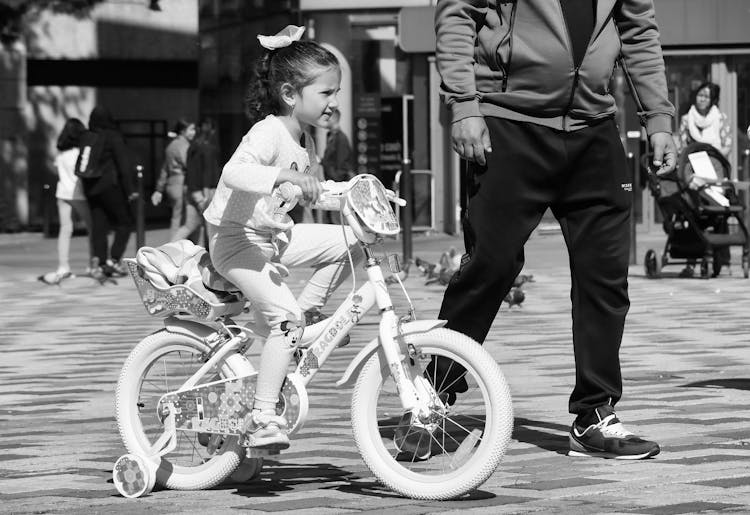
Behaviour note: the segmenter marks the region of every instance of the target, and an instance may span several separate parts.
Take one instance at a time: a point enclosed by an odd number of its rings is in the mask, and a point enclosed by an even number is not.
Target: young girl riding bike
[[[295,349],[290,331],[295,327],[321,320],[320,310],[330,295],[350,275],[348,252],[357,264],[364,256],[348,226],[346,241],[340,226],[321,224],[294,224],[287,213],[295,204],[284,200],[282,184],[290,183],[300,187],[307,202],[316,202],[322,191],[320,181],[310,171],[317,163],[311,128],[328,128],[333,113],[338,107],[336,96],[339,90],[341,71],[336,57],[317,43],[299,40],[305,28],[289,26],[274,37],[257,36],[266,51],[258,63],[256,76],[251,83],[247,100],[248,115],[257,121],[244,137],[222,172],[213,200],[204,213],[207,224],[211,259],[217,271],[236,285],[268,322],[270,333],[261,354],[252,414],[246,430],[253,447],[288,448],[289,441],[284,429],[287,422],[275,410],[281,388]],[[283,280],[288,267],[313,266],[313,274],[297,300]]]

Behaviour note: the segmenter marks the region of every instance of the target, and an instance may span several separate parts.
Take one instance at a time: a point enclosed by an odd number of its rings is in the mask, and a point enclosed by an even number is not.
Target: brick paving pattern
[[[526,300],[520,308],[503,306],[485,345],[507,376],[514,399],[515,427],[509,451],[494,475],[477,491],[460,500],[435,503],[405,499],[380,486],[362,464],[351,436],[349,417],[350,390],[331,387],[360,347],[371,338],[376,317],[371,312],[353,332],[351,345],[337,350],[310,386],[311,413],[304,429],[293,440],[291,449],[268,461],[259,480],[244,484],[226,484],[208,491],[184,492],[160,490],[135,501],[119,497],[111,481],[112,463],[125,452],[114,421],[114,388],[123,360],[139,340],[161,327],[161,320],[147,315],[129,278],[120,279],[118,285],[98,286],[89,278],[73,278],[54,288],[35,281],[35,276],[52,268],[55,240],[0,236],[0,351],[0,437],[0,513],[233,513],[237,511],[327,513],[590,513],[674,514],[706,512],[747,513],[750,509],[750,371],[750,294],[750,280],[743,279],[739,267],[712,280],[675,278],[679,268],[662,280],[645,279],[641,266],[631,267],[631,307],[621,351],[625,393],[617,409],[626,426],[661,443],[663,452],[654,459],[633,462],[567,457],[567,432],[572,419],[566,405],[574,381],[567,258],[559,233],[533,237],[527,247],[527,272],[536,280],[526,285]],[[427,286],[414,270],[405,282],[421,318],[435,318],[444,289],[438,285]],[[415,238],[414,254],[433,261],[450,245],[461,247],[459,238],[433,236]],[[291,277],[292,288],[299,288],[305,276],[297,271]],[[391,291],[404,313],[405,303],[396,286]],[[664,237],[657,235],[650,240],[659,250]],[[348,290],[345,286],[332,301],[340,301]],[[149,235],[150,244],[163,232]],[[260,349],[249,352],[254,361]],[[86,244],[77,237],[74,246]],[[388,244],[398,252],[398,242]]]

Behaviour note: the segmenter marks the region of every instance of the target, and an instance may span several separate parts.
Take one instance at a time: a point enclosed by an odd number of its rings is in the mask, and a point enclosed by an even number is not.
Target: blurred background
[[[53,163],[56,139],[66,119],[75,116],[86,122],[93,105],[106,105],[118,121],[136,165],[142,165],[144,194],[151,195],[158,174],[169,129],[180,116],[195,121],[206,115],[217,119],[221,159],[226,160],[250,126],[242,111],[245,87],[261,49],[255,36],[275,33],[289,23],[307,27],[306,36],[325,44],[342,61],[341,125],[353,146],[355,171],[375,173],[388,185],[398,188],[403,160],[408,157],[413,175],[413,229],[457,234],[462,198],[460,163],[448,144],[449,128],[438,94],[439,79],[434,62],[433,0],[0,0],[0,232],[35,231],[56,234]],[[750,122],[750,7],[748,0],[658,0],[656,8],[665,55],[670,96],[680,116],[690,107],[693,89],[708,79],[721,86],[720,110],[729,116],[733,130],[732,179],[749,179],[747,128]],[[638,167],[645,141],[621,70],[614,70],[611,87],[620,107],[619,121],[622,139]],[[635,170],[636,215],[638,231],[649,231],[660,224],[658,208]],[[168,224],[169,208],[144,206],[147,226]],[[318,149],[323,150],[326,135],[320,133]]]

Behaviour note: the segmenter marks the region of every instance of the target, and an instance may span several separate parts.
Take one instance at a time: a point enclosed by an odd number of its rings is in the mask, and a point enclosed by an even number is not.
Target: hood
[[[108,129],[116,129],[117,127],[111,114],[105,107],[97,106],[92,110],[89,121],[89,129],[93,131],[98,131]]]

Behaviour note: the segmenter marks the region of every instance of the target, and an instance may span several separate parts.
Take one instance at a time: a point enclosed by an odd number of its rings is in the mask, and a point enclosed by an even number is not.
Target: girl
[[[73,210],[77,213],[87,228],[89,243],[89,254],[91,254],[91,218],[89,208],[80,182],[74,172],[79,153],[78,147],[81,135],[87,130],[84,125],[78,118],[72,118],[67,120],[61,132],[57,142],[57,148],[60,152],[54,162],[58,175],[56,194],[58,213],[60,223],[57,248],[58,252],[58,267],[56,271],[39,276],[39,280],[47,284],[58,284],[63,280],[72,276],[69,262],[70,244],[73,231]]]
[[[300,186],[306,201],[316,201],[321,192],[321,184],[311,172],[311,165],[317,165],[311,127],[329,128],[332,115],[338,106],[336,97],[341,79],[339,63],[333,54],[314,42],[299,40],[304,28],[289,26],[274,37],[257,36],[267,52],[260,58],[247,100],[248,115],[257,121],[243,138],[235,152],[223,169],[214,197],[204,213],[208,228],[210,256],[216,269],[241,289],[244,295],[253,302],[270,327],[270,333],[261,355],[253,410],[247,424],[248,437],[253,446],[288,447],[289,441],[284,430],[287,421],[274,413],[279,393],[295,348],[288,333],[297,323],[301,326],[321,319],[320,310],[334,289],[344,281],[350,272],[345,241],[340,226],[319,224],[295,224],[287,214],[294,202],[282,202],[278,186],[288,182]],[[297,300],[283,280],[287,266],[307,266],[315,268],[311,278]],[[363,255],[352,232],[348,228],[347,239],[355,263],[362,261]]]

